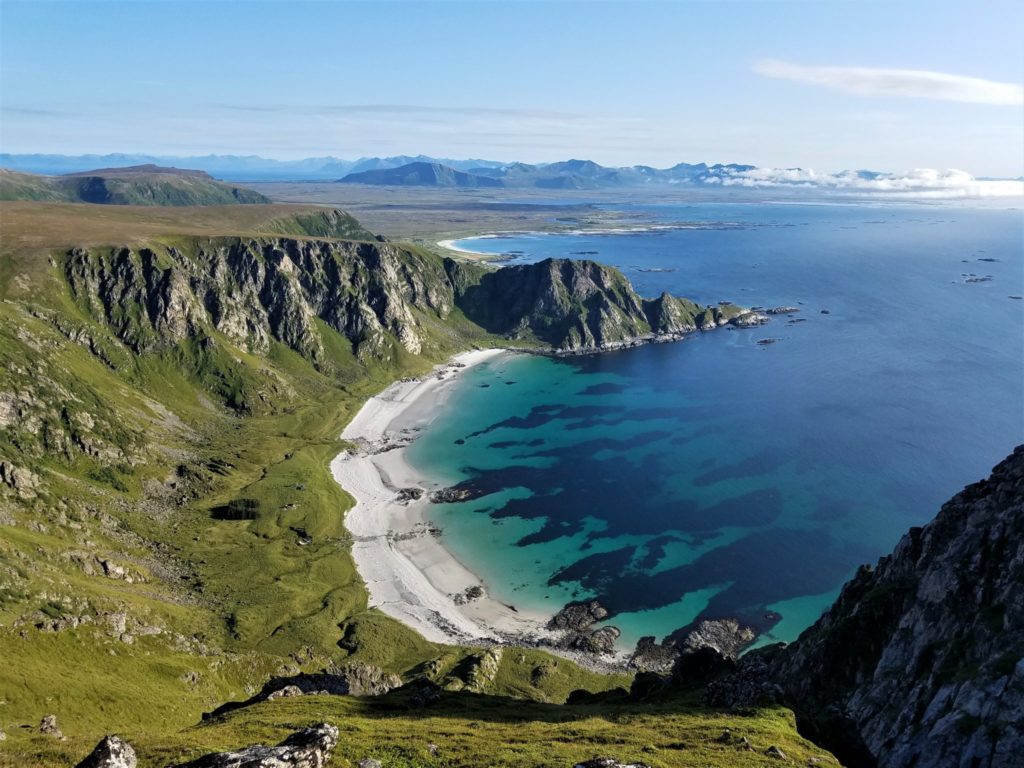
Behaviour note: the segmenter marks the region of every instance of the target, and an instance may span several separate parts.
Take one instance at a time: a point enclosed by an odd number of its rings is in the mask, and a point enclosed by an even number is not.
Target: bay
[[[636,208],[661,230],[550,235],[527,233],[460,241],[459,247],[509,256],[511,264],[552,257],[589,258],[620,268],[644,296],[669,291],[707,304],[727,299],[746,306],[793,306],[800,310],[760,328],[699,333],[682,342],[569,359],[521,355],[503,357],[466,373],[438,417],[409,451],[408,458],[423,473],[448,484],[471,478],[494,492],[471,502],[433,506],[430,513],[449,549],[481,577],[492,595],[509,603],[553,613],[571,598],[598,597],[612,610],[626,648],[646,634],[660,638],[700,617],[736,616],[764,632],[762,641],[791,640],[817,618],[857,567],[887,553],[910,526],[929,521],[944,500],[988,470],[1024,438],[1024,301],[1024,262],[1020,211],[1006,206],[879,204],[831,205],[704,202]]]

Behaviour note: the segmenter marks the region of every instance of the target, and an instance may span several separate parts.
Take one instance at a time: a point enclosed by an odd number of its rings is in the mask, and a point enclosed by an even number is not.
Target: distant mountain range
[[[680,163],[668,169],[658,169],[648,166],[637,166],[613,168],[602,166],[592,161],[572,159],[567,161],[536,165],[517,163],[500,166],[475,166],[464,172],[438,163],[416,162],[393,168],[351,173],[339,180],[343,183],[357,183],[394,186],[494,187],[529,187],[558,190],[580,190],[613,187],[641,186],[654,183],[671,184],[697,184],[718,183],[742,173],[756,170],[755,166],[734,164],[709,166],[703,163],[695,164]]]
[[[143,165],[147,164],[193,168],[224,180],[241,181],[274,181],[307,180],[334,181],[348,174],[375,170],[390,169],[417,162],[441,164],[462,171],[472,168],[502,167],[506,163],[477,159],[458,160],[404,155],[384,158],[376,157],[346,160],[329,156],[308,158],[297,160],[275,160],[252,155],[159,156],[144,154],[69,155],[51,154],[20,154],[0,153],[0,167],[22,172],[51,175],[58,175],[87,171],[91,169]]]
[[[90,169],[146,165],[188,167],[230,182],[283,181],[311,181],[392,186],[467,188],[529,188],[555,190],[581,190],[675,185],[712,188],[750,188],[850,194],[880,193],[933,198],[1024,196],[1022,180],[978,178],[959,170],[916,169],[899,174],[868,170],[849,170],[836,173],[822,173],[802,168],[768,168],[745,164],[680,163],[664,169],[643,165],[610,168],[589,160],[574,159],[546,164],[509,163],[478,159],[459,160],[417,156],[372,157],[351,161],[328,156],[285,161],[252,156],[216,155],[181,157],[118,154],[96,155],[0,154],[0,168],[36,174],[61,175],[84,172]]]

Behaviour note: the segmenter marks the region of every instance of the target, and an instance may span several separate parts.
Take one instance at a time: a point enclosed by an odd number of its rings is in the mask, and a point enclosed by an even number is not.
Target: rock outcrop
[[[609,612],[596,600],[586,600],[582,601],[570,602],[549,620],[547,627],[552,630],[562,630],[579,631],[587,628],[599,621],[603,620],[609,616]]]
[[[106,736],[101,740],[92,753],[79,763],[75,768],[137,768],[137,756],[132,746],[118,736]]]
[[[225,703],[210,713],[204,715],[204,719],[264,701],[313,694],[363,697],[382,695],[402,685],[402,679],[397,675],[385,671],[378,667],[360,662],[350,662],[339,667],[331,668],[318,673],[302,673],[295,675],[271,678],[256,695],[246,700]]]
[[[339,729],[333,725],[323,723],[294,733],[276,746],[254,746],[234,752],[213,753],[172,768],[325,768],[329,763],[331,754],[338,743]]]
[[[152,351],[219,332],[247,350],[264,354],[276,340],[316,363],[323,358],[323,343],[316,321],[323,322],[349,340],[357,352],[385,356],[389,337],[411,353],[421,352],[424,340],[421,314],[426,313],[443,320],[453,307],[453,295],[439,260],[383,243],[314,241],[285,238],[234,239],[224,238],[202,243],[195,254],[186,254],[176,248],[156,249],[71,250],[66,261],[65,275],[77,300],[95,317],[105,322],[122,342],[135,352]]]
[[[644,637],[639,640],[630,660],[630,666],[640,671],[664,674],[671,672],[686,655],[709,648],[724,659],[735,659],[756,640],[758,633],[754,628],[744,625],[735,618],[705,619],[673,632],[661,644],[653,637]]]
[[[684,653],[707,647],[714,649],[726,657],[735,658],[756,640],[758,633],[754,628],[744,625],[732,617],[722,619],[704,619],[691,628],[688,628],[675,639],[677,648]]]
[[[450,691],[466,691],[478,693],[484,692],[496,677],[500,668],[503,652],[500,646],[487,649],[467,657],[444,679],[443,684],[444,689]]]
[[[905,535],[892,554],[881,559],[875,568],[863,566],[822,618],[789,647],[747,654],[736,673],[712,685],[708,703],[746,706],[759,700],[781,699],[795,709],[802,733],[833,751],[850,768],[942,768],[949,766],[1004,768],[1020,765],[1024,749],[1024,446],[1019,447],[985,480],[969,486],[943,506],[934,521]]]
[[[457,303],[469,319],[490,331],[514,339],[538,339],[563,354],[612,349],[651,341],[676,339],[689,332],[764,317],[730,304],[706,308],[666,293],[653,300],[642,299],[619,270],[586,260],[548,259],[534,264],[510,266],[482,273],[459,262],[446,259],[446,268],[455,290]]]

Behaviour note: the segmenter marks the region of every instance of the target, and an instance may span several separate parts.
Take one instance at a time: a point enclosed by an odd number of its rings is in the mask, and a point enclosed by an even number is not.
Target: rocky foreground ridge
[[[892,553],[873,567],[863,566],[820,620],[789,646],[746,655],[735,673],[711,685],[708,700],[717,705],[745,706],[765,700],[781,700],[794,708],[803,734],[833,751],[849,768],[944,768],[951,765],[978,768],[1010,768],[1024,761],[1024,446],[1019,446],[987,479],[969,486],[945,504],[931,523],[908,531]]]

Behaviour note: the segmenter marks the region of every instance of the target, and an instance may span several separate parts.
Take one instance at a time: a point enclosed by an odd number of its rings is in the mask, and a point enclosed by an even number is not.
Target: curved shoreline
[[[423,425],[433,420],[438,405],[448,396],[458,373],[508,352],[500,348],[463,352],[421,378],[396,382],[366,402],[340,436],[355,443],[357,449],[343,451],[330,464],[333,477],[356,501],[346,514],[345,525],[353,537],[352,556],[369,593],[369,605],[406,624],[432,642],[473,644],[514,643],[530,645],[552,636],[543,626],[551,616],[521,612],[487,596],[456,603],[455,596],[474,586],[483,586],[480,579],[444,547],[426,517],[427,495],[440,486],[417,473],[404,458],[404,449]],[[424,491],[421,499],[405,499],[399,491],[413,487]]]
[[[456,245],[459,242],[469,240],[498,240],[521,236],[625,236],[655,232],[741,228],[747,225],[736,222],[727,222],[709,223],[693,222],[672,224],[643,224],[632,226],[581,228],[566,230],[513,230],[493,231],[440,240],[435,243],[440,248],[462,254],[493,260],[503,255],[501,253],[477,251]]]

